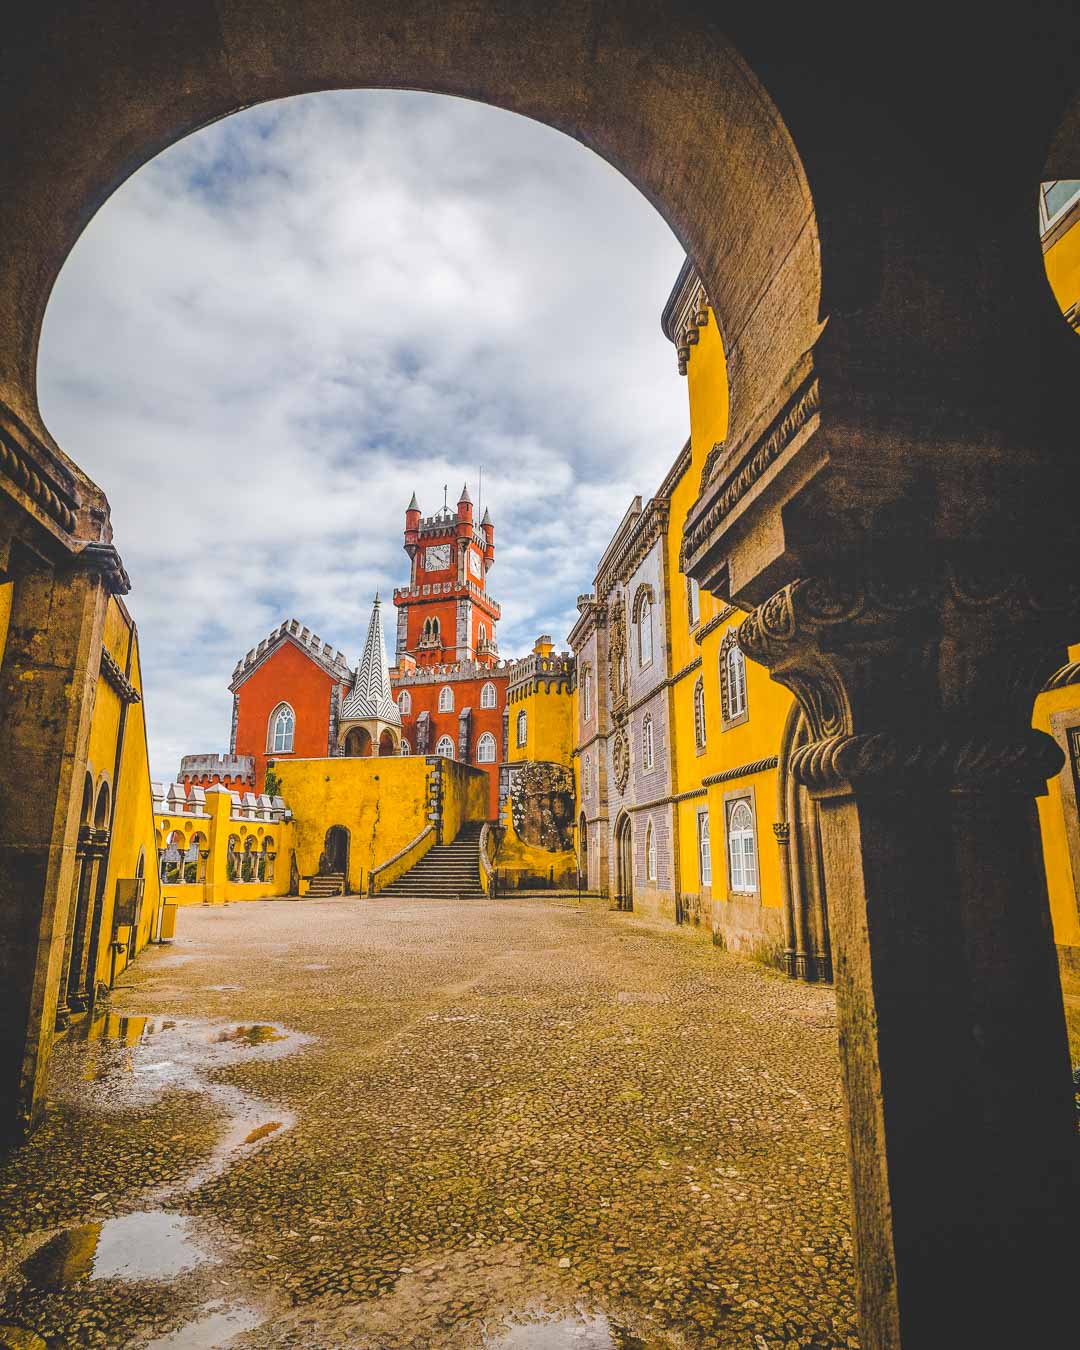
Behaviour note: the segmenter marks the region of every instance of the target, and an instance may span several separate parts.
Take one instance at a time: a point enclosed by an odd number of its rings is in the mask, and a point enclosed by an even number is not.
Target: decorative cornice
[[[709,317],[709,302],[702,282],[691,260],[687,258],[680,270],[674,286],[664,307],[661,318],[661,328],[665,335],[676,346],[679,374],[686,375],[692,347],[699,341],[698,329],[707,325]]]
[[[617,583],[628,584],[630,578],[655,544],[666,533],[669,515],[669,502],[664,498],[653,497],[646,505],[616,555],[610,559],[596,579],[596,594],[605,601]]]
[[[100,572],[105,586],[114,594],[120,595],[127,594],[131,588],[131,584],[117,549],[110,543],[91,542],[84,545],[77,556],[83,564]]]
[[[101,673],[123,701],[129,704],[141,702],[141,695],[127,677],[118,663],[107,648],[103,647],[101,653],[101,660],[100,669]]]
[[[705,624],[692,633],[695,643],[701,645],[708,636],[734,615],[742,612],[736,606],[726,605],[722,610]]]
[[[1054,673],[1043,686],[1041,692],[1047,692],[1080,683],[1080,662],[1070,662]]]
[[[77,518],[72,506],[75,500],[72,494],[58,492],[59,483],[50,484],[44,477],[42,469],[28,450],[20,444],[8,428],[0,432],[0,470],[38,505],[44,513],[69,534],[73,534],[77,525]]]
[[[762,437],[753,443],[738,468],[731,472],[709,509],[684,537],[684,557],[690,558],[703,548],[723,519],[758,481],[788,446],[792,440],[820,408],[820,386],[816,376],[811,376],[802,385],[785,407],[772,422]]]
[[[735,767],[704,777],[702,782],[705,787],[715,786],[735,779],[778,768],[778,757],[773,755]]]

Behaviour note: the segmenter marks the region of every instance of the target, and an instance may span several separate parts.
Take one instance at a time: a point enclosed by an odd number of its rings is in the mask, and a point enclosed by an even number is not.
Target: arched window
[[[478,740],[476,748],[476,763],[494,763],[496,759],[496,739],[491,733],[483,733]]]
[[[480,708],[494,709],[497,705],[497,694],[496,689],[493,683],[487,682],[482,686],[480,698]]]
[[[582,680],[581,684],[582,692],[581,704],[583,721],[588,721],[592,714],[592,683],[593,679],[591,666],[587,665],[582,672]]]
[[[516,721],[516,743],[519,748],[526,746],[527,736],[527,715],[525,710],[521,710],[518,714]]]
[[[737,643],[737,631],[733,628],[727,631],[721,643],[719,656],[720,666],[721,720],[724,730],[747,721],[748,712],[745,659]]]
[[[646,593],[641,599],[638,612],[638,641],[639,665],[643,668],[651,664],[653,657],[653,630],[651,614],[652,605],[649,597]]]
[[[582,779],[582,793],[583,797],[588,797],[591,793],[591,757],[587,752],[583,758]]]
[[[699,876],[701,886],[711,886],[711,856],[709,811],[706,809],[698,812],[697,820],[698,830]]]
[[[246,884],[257,880],[257,854],[255,848],[255,838],[249,834],[244,840],[243,845],[240,880]]]
[[[654,750],[653,721],[650,714],[645,714],[642,725],[642,761],[644,770],[652,770],[654,763]]]
[[[399,751],[400,755],[408,755],[412,754],[409,742],[404,738],[402,738],[400,744]]]
[[[689,624],[691,628],[696,627],[700,620],[700,593],[698,581],[691,577],[687,577],[687,603]]]
[[[294,745],[295,717],[292,708],[286,703],[281,703],[271,715],[269,723],[268,750],[273,753],[288,753],[293,751]]]
[[[699,677],[694,686],[693,699],[694,725],[696,748],[699,753],[706,747],[705,705],[703,680]]]
[[[454,694],[453,689],[449,686],[445,686],[440,690],[438,702],[438,709],[440,712],[453,711],[454,707]]]
[[[228,840],[227,851],[227,880],[231,882],[240,881],[240,841],[238,835],[231,835]]]
[[[440,619],[436,617],[432,620],[431,629],[432,637],[438,640],[441,636]]]
[[[412,709],[411,695],[408,690],[402,690],[399,694],[398,699],[399,713],[404,716],[410,714]]]
[[[449,736],[445,735],[439,739],[435,748],[435,754],[450,759],[455,759],[454,743]]]
[[[748,799],[740,798],[729,804],[727,825],[730,884],[733,891],[752,892],[757,891],[757,863],[752,811]]]
[[[655,833],[651,819],[647,827],[645,844],[646,876],[648,881],[653,882],[657,881],[657,859]]]
[[[478,646],[487,642],[487,634],[486,625],[481,622],[478,626]]]

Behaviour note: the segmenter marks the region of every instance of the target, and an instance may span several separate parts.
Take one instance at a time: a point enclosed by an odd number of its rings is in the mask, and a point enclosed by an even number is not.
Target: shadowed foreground
[[[831,992],[788,982],[697,941],[597,907],[538,901],[457,904],[346,899],[315,904],[261,903],[181,911],[178,942],[143,955],[90,1038],[56,1048],[47,1123],[27,1146],[0,1165],[0,1207],[4,1292],[0,1321],[34,1331],[51,1347],[90,1345],[176,1347],[479,1347],[856,1346],[841,1109]]]

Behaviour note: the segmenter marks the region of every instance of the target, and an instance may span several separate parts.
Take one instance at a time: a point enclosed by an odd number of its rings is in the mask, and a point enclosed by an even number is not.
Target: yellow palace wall
[[[209,857],[198,865],[203,881],[161,885],[162,900],[184,906],[204,903],[216,904],[281,896],[288,894],[290,877],[290,852],[293,845],[293,825],[287,821],[253,819],[233,814],[232,794],[219,785],[206,790],[206,813],[201,815],[161,812],[154,816],[158,849],[163,848],[171,833],[178,830],[184,837],[186,852],[195,834],[201,834]],[[228,843],[232,836],[237,837],[241,855],[247,838],[253,839],[255,852],[260,852],[267,835],[272,840],[274,853],[272,878],[266,882],[230,880],[228,873]]]
[[[1080,969],[1080,818],[1076,779],[1069,744],[1069,731],[1080,726],[1080,681],[1043,692],[1036,701],[1033,726],[1054,737],[1065,754],[1066,762],[1060,773],[1049,781],[1046,795],[1037,799],[1054,936],[1064,959]],[[1070,662],[1080,662],[1080,644],[1069,650]],[[1080,669],[1074,676],[1080,680]]]

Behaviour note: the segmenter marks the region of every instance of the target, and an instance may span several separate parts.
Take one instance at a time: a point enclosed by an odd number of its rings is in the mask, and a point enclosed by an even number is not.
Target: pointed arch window
[[[516,741],[517,747],[525,747],[527,740],[527,715],[524,709],[517,714],[516,725]]]
[[[748,707],[745,657],[738,646],[736,629],[730,628],[721,642],[719,658],[719,668],[721,703],[721,723],[724,730],[744,723],[748,718]]]
[[[632,610],[632,618],[636,634],[636,643],[638,663],[639,668],[645,668],[653,662],[653,627],[652,612],[654,595],[651,585],[644,584],[639,587],[634,599]]]
[[[704,687],[702,678],[699,677],[694,686],[693,697],[694,728],[696,749],[700,754],[706,747],[706,733]]]
[[[753,816],[749,800],[745,797],[729,802],[727,810],[727,832],[729,867],[729,881],[732,892],[753,893],[757,890],[757,863]]]
[[[699,874],[700,883],[702,887],[711,886],[711,859],[710,822],[708,808],[698,812],[697,820],[698,832]]]
[[[582,692],[582,720],[586,722],[590,720],[592,713],[592,691],[593,677],[591,665],[586,665],[582,673],[582,680],[581,684]]]
[[[700,620],[700,590],[698,582],[693,577],[687,577],[687,596],[688,618],[691,629],[695,628]]]
[[[485,733],[477,740],[476,757],[476,763],[494,763],[496,759],[496,742],[494,736],[490,733]]]
[[[400,755],[406,756],[412,754],[409,742],[403,737],[400,742],[399,751]]]
[[[407,690],[402,690],[398,696],[399,713],[404,716],[411,714],[412,708],[411,693]]]
[[[653,720],[651,714],[645,714],[642,725],[642,761],[644,770],[651,770],[654,766],[654,743]]]
[[[497,693],[495,685],[491,682],[487,682],[482,686],[480,698],[480,708],[494,709],[497,705]]]
[[[450,759],[455,759],[455,750],[453,741],[449,736],[445,735],[439,738],[435,750],[436,755]]]
[[[440,690],[438,702],[438,708],[439,712],[454,711],[454,692],[451,686],[445,686]]]
[[[268,751],[275,753],[290,753],[294,750],[295,715],[291,707],[286,703],[280,703],[272,713],[269,722]]]
[[[657,878],[657,855],[655,831],[651,819],[647,825],[645,845],[646,877],[648,881],[656,883]]]

